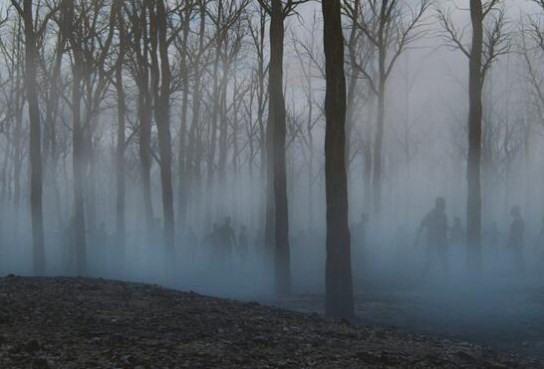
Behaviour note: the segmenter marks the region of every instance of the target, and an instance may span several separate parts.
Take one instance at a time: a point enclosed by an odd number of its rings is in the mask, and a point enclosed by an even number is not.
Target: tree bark
[[[140,169],[142,184],[145,223],[147,236],[151,237],[153,230],[153,209],[151,195],[151,178],[150,180],[151,160],[151,100],[149,82],[149,69],[148,65],[149,41],[147,15],[147,7],[142,5],[140,17],[135,20],[133,25],[134,31],[134,48],[136,53],[137,65],[138,106],[139,134],[139,149]]]
[[[340,2],[336,0],[322,0],[322,7],[324,26],[324,47],[326,63],[326,86],[325,109],[326,120],[325,149],[326,205],[327,234],[326,243],[327,252],[326,269],[326,285],[325,314],[330,317],[351,319],[354,315],[351,266],[350,234],[348,224],[348,205],[345,149],[346,103],[346,84],[344,70],[344,42],[342,32]]]
[[[283,93],[283,64],[284,42],[284,19],[282,2],[278,0],[272,0],[271,7],[270,34],[270,43],[271,47],[270,54],[269,79],[269,124],[271,128],[267,131],[271,135],[272,143],[269,147],[268,155],[272,158],[273,178],[269,178],[269,186],[272,179],[274,198],[274,239],[275,243],[274,254],[274,264],[276,292],[280,294],[290,293],[291,284],[290,253],[288,231],[288,210],[286,176],[286,159],[285,152],[286,122],[285,103]]]
[[[42,201],[43,187],[42,164],[41,128],[38,95],[37,72],[37,64],[38,52],[34,27],[32,4],[32,0],[24,0],[23,9],[23,13],[25,33],[25,77],[24,81],[28,102],[30,126],[30,145],[29,150],[31,171],[30,188],[31,215],[33,243],[33,270],[35,275],[42,275],[45,271],[44,233],[43,224],[43,212]]]
[[[158,62],[156,50],[154,50],[152,57],[152,69],[158,74],[154,77],[158,79],[160,74],[160,88],[155,87],[155,114],[158,132],[159,149],[160,159],[160,168],[164,225],[163,229],[165,245],[170,249],[174,249],[175,239],[172,178],[172,153],[169,108],[170,108],[170,90],[171,76],[168,53],[167,34],[167,21],[166,12],[164,0],[156,1],[156,35],[151,35],[157,39],[152,40],[152,46],[156,41],[158,44],[158,51],[160,58],[160,67]]]
[[[482,134],[482,87],[483,83],[482,70],[483,28],[483,12],[481,0],[471,0],[470,5],[471,20],[473,29],[472,40],[472,48],[470,53],[469,70],[469,99],[468,134],[469,147],[467,169],[467,242],[468,246],[467,259],[467,267],[475,271],[480,270],[482,265],[481,246],[481,210],[482,206],[481,189],[481,156]]]
[[[117,247],[123,248],[125,243],[125,200],[126,196],[125,191],[126,184],[125,173],[125,162],[124,157],[126,141],[125,126],[125,117],[126,111],[124,85],[123,84],[123,66],[126,48],[124,27],[121,15],[119,14],[118,24],[119,26],[119,53],[115,73],[117,100],[117,136],[116,159],[116,219]]]
[[[66,25],[66,32],[71,45],[74,58],[72,69],[72,103],[73,125],[72,129],[73,143],[73,155],[72,159],[74,182],[74,224],[75,240],[76,272],[80,275],[86,275],[87,271],[85,228],[84,193],[84,187],[83,178],[84,172],[83,163],[83,131],[81,123],[81,92],[82,70],[82,51],[79,44],[80,40],[76,40],[75,30],[74,1],[65,1],[65,10],[67,14]]]
[[[178,226],[180,230],[184,231],[186,227],[187,199],[188,176],[189,172],[187,169],[187,142],[186,138],[187,134],[187,120],[189,93],[189,73],[186,52],[188,39],[190,28],[190,20],[191,12],[187,11],[184,17],[184,26],[182,38],[180,67],[182,82],[182,101],[180,117],[179,149],[178,158],[179,174],[178,189],[177,214]]]

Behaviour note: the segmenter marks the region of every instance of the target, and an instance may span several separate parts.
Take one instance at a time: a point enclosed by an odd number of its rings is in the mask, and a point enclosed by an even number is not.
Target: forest
[[[479,324],[509,321],[524,336],[527,318],[543,323],[544,285],[544,194],[544,0],[0,0],[0,275],[88,277],[151,283],[177,289],[242,300],[256,300],[293,310],[316,311],[330,317],[397,326],[396,312],[372,305],[373,298],[406,307],[404,326],[413,329],[412,313],[434,327],[451,327],[455,318],[439,313],[431,317],[426,309],[444,302],[468,319],[460,337],[493,336]],[[544,331],[533,331],[534,351],[543,354]],[[488,304],[506,313],[488,314]]]

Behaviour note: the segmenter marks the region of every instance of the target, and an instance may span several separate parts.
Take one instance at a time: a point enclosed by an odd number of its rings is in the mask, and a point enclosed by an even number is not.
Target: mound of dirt
[[[170,290],[151,285],[78,278],[33,278],[8,276],[0,279],[0,368],[128,368],[135,369],[158,368],[231,368],[235,367],[270,368],[542,368],[544,364],[538,360],[489,350],[472,344],[424,336],[401,333],[393,329],[377,328],[324,319],[315,314],[304,314],[251,303],[244,303]]]

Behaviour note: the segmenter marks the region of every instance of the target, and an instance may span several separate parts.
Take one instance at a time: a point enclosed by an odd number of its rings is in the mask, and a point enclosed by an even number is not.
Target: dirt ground
[[[253,303],[246,303],[165,289],[151,285],[76,278],[32,278],[8,276],[0,279],[0,368],[7,368],[236,368],[505,368],[543,368],[544,362],[537,359],[491,350],[475,344],[417,334],[403,333],[395,329],[323,319],[318,314],[295,312]]]

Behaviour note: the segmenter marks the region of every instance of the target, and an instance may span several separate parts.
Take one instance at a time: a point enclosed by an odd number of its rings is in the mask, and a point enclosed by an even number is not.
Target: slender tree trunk
[[[32,0],[24,0],[23,9],[23,14],[25,29],[25,88],[28,100],[30,127],[30,145],[29,149],[31,172],[31,185],[30,194],[32,226],[33,246],[33,269],[35,275],[42,275],[45,271],[44,233],[43,224],[43,216],[42,199],[43,189],[42,164],[41,128],[38,95],[37,72],[37,61],[38,53],[34,28],[32,4]]]
[[[308,221],[311,229],[314,225],[314,190],[313,192],[314,184],[314,141],[312,131],[313,119],[313,104],[311,100],[311,95],[312,87],[311,78],[308,79],[309,87],[309,92],[307,104],[309,109],[308,112],[307,130],[309,151],[308,174]]]
[[[123,21],[120,15],[118,22],[120,32],[119,49],[119,53],[115,73],[117,100],[117,136],[116,159],[116,221],[117,245],[120,249],[124,249],[126,228],[125,215],[125,200],[126,196],[125,191],[125,164],[124,155],[126,142],[125,125],[125,117],[126,111],[124,85],[123,84],[123,65],[125,53],[125,35]]]
[[[377,117],[375,139],[374,143],[373,168],[374,172],[372,177],[373,183],[373,209],[375,213],[379,215],[381,211],[383,176],[383,171],[382,167],[383,163],[382,155],[383,149],[384,123],[385,119],[385,72],[380,64],[380,74],[377,101]]]
[[[180,123],[178,163],[179,169],[178,192],[177,210],[178,226],[181,231],[185,230],[186,224],[187,202],[187,192],[188,182],[187,178],[189,173],[187,169],[187,146],[186,136],[187,134],[187,119],[189,92],[189,75],[187,59],[185,54],[190,28],[189,23],[190,13],[187,12],[184,20],[186,24],[184,26],[182,40],[182,53],[180,63],[180,68],[182,75],[182,101],[180,119]]]
[[[43,160],[50,165],[48,167],[46,164],[45,181],[49,186],[53,194],[53,201],[57,215],[58,225],[63,223],[60,201],[60,197],[59,182],[57,174],[59,157],[59,152],[57,140],[57,128],[56,119],[58,118],[59,100],[60,87],[59,82],[61,71],[63,53],[65,46],[65,39],[61,32],[57,37],[57,44],[55,52],[55,59],[50,78],[49,89],[47,98],[46,109],[46,116],[45,129],[47,133],[44,141],[44,154],[48,156]],[[45,143],[47,143],[47,150],[45,147]]]
[[[164,240],[165,244],[168,248],[173,250],[175,243],[175,239],[172,178],[172,153],[170,123],[169,109],[170,105],[170,88],[171,76],[168,53],[167,36],[166,30],[167,22],[165,5],[163,0],[157,1],[156,24],[156,35],[158,43],[158,50],[160,57],[160,89],[156,90],[155,101],[156,106],[155,109],[158,132],[159,149],[160,157],[160,167],[164,224]],[[157,54],[154,51],[153,58],[156,58]],[[159,67],[158,62],[156,66],[157,72]]]
[[[342,31],[340,2],[336,0],[322,0],[322,6],[324,25],[324,48],[326,60],[326,87],[325,108],[326,122],[325,145],[325,175],[326,179],[327,229],[326,293],[325,314],[330,317],[351,319],[354,315],[351,266],[350,235],[348,224],[348,203],[345,149],[346,101],[346,86],[344,70],[344,43]]]
[[[20,222],[19,213],[21,202],[21,173],[23,165],[23,142],[22,138],[23,124],[23,113],[25,101],[24,96],[19,85],[21,80],[20,75],[22,72],[19,67],[17,67],[16,80],[15,105],[15,118],[14,141],[14,160],[15,164],[14,169],[14,194],[15,216],[17,226],[18,228]],[[29,77],[25,75],[23,84],[27,83],[26,78]],[[27,58],[25,58],[25,66],[27,63]],[[27,91],[27,99],[29,94]],[[34,76],[36,73],[34,70]]]
[[[483,84],[482,69],[483,27],[483,13],[481,0],[471,0],[470,5],[471,18],[473,30],[469,67],[469,117],[468,115],[469,147],[467,169],[467,242],[468,246],[467,261],[468,268],[474,270],[480,270],[482,266],[481,243],[481,210],[482,206],[481,189],[481,177],[480,179],[481,165],[482,125],[482,88]]]
[[[207,1],[201,1],[199,10],[200,16],[199,32],[198,35],[199,49],[193,64],[194,67],[193,72],[193,96],[191,126],[189,130],[189,136],[187,154],[187,164],[190,168],[189,179],[186,190],[187,196],[196,197],[200,194],[199,187],[197,182],[200,181],[200,163],[201,157],[198,153],[200,152],[200,122],[202,99],[202,87],[201,82],[203,71],[201,67],[201,56],[204,50],[205,30],[206,23],[207,5]]]
[[[221,94],[221,87],[219,79],[219,69],[221,58],[221,53],[223,42],[223,37],[221,28],[223,13],[223,0],[218,0],[216,39],[216,53],[212,69],[213,89],[212,93],[213,99],[213,104],[211,116],[211,121],[209,125],[207,165],[205,211],[207,223],[211,222],[212,216],[212,211],[211,207],[214,202],[214,195],[213,189],[215,169],[214,171],[216,153],[217,131],[218,120],[219,118]]]
[[[150,174],[152,162],[151,159],[151,111],[152,107],[149,83],[149,63],[148,59],[149,51],[149,41],[147,15],[147,6],[142,6],[140,18],[134,22],[134,42],[137,53],[137,63],[138,109],[139,131],[139,149],[140,169],[142,184],[145,223],[147,236],[150,238],[153,232],[153,210],[151,194],[151,183]]]
[[[84,189],[84,183],[83,178],[84,174],[83,141],[83,131],[81,123],[81,97],[82,67],[82,51],[79,44],[80,40],[76,40],[74,8],[74,2],[66,0],[65,4],[66,18],[66,34],[69,39],[74,57],[72,68],[72,103],[73,125],[72,129],[73,143],[73,175],[74,197],[74,223],[75,240],[76,272],[80,275],[86,275],[87,271],[85,228]]]

